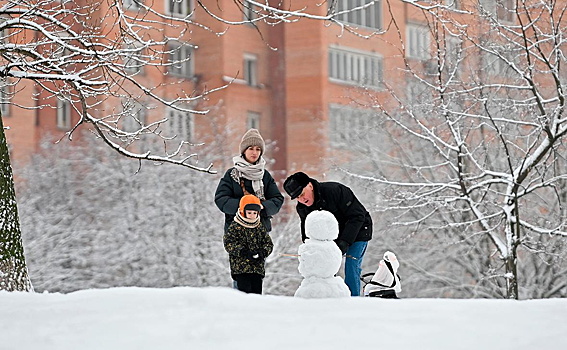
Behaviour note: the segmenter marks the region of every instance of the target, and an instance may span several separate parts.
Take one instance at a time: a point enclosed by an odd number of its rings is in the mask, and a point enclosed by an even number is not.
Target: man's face
[[[314,201],[314,191],[313,186],[311,182],[309,182],[302,192],[296,199],[301,203],[307,206],[309,206],[313,205]]]

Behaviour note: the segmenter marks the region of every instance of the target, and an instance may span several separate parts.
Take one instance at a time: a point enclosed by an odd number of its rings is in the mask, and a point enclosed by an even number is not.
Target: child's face
[[[248,219],[256,219],[258,216],[258,212],[254,210],[245,210],[245,217]]]

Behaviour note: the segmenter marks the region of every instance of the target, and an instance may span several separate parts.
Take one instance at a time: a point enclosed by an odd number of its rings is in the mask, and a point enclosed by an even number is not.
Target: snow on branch
[[[183,124],[171,118],[186,119],[208,114],[208,109],[198,106],[210,94],[225,88],[228,84],[210,88],[199,85],[198,77],[188,75],[193,73],[187,69],[193,58],[192,52],[199,48],[191,42],[191,30],[213,31],[207,27],[194,22],[191,15],[183,17],[158,12],[148,4],[140,3],[139,12],[124,11],[122,1],[100,2],[85,2],[44,0],[39,2],[11,1],[0,7],[0,29],[3,35],[0,45],[0,76],[11,80],[14,85],[22,81],[32,81],[40,87],[34,101],[23,108],[57,108],[59,103],[66,103],[80,118],[67,133],[68,138],[82,125],[91,125],[107,145],[125,156],[145,160],[177,164],[199,171],[213,173],[212,166],[196,166],[197,154],[186,149],[197,144],[192,140],[182,140],[187,136],[170,126]],[[137,115],[152,110],[177,111],[178,115],[156,120]],[[144,140],[151,138],[164,141],[163,150],[144,151]],[[156,80],[150,79],[143,73],[151,69],[162,77]],[[172,153],[170,142],[177,142]],[[176,92],[172,94],[163,93],[169,90]]]

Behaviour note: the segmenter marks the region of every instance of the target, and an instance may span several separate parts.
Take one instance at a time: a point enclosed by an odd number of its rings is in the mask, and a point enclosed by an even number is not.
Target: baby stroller
[[[389,251],[386,251],[383,256],[383,260],[380,261],[378,269],[375,273],[368,273],[361,276],[361,279],[364,283],[363,292],[364,296],[373,297],[388,298],[399,299],[397,293],[401,292],[401,286],[400,277],[397,273],[399,266],[399,262],[395,254]],[[373,277],[369,280],[366,279],[371,276]]]

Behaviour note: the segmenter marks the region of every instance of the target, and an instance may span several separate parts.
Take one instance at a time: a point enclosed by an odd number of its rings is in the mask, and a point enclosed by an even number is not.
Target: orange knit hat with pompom
[[[244,211],[247,210],[251,210],[258,211],[258,212],[263,208],[260,199],[254,195],[248,194],[250,195],[245,195],[241,198],[239,206],[239,210],[242,217],[246,217]]]

